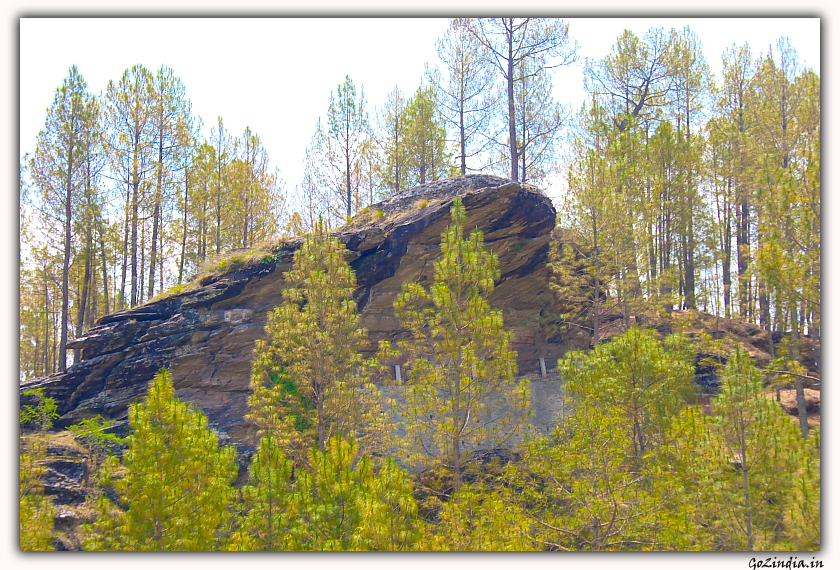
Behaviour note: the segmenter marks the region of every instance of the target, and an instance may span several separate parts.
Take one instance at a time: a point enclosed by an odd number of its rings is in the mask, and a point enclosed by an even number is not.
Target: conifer
[[[334,435],[353,436],[366,451],[377,449],[384,443],[387,432],[384,418],[380,411],[379,392],[367,379],[366,373],[376,362],[366,362],[358,352],[367,340],[367,330],[361,327],[353,294],[356,288],[356,277],[345,260],[346,246],[328,235],[322,220],[305,240],[295,257],[295,268],[286,274],[287,288],[284,293],[285,302],[269,314],[265,340],[257,341],[251,383],[253,394],[249,400],[252,411],[249,417],[265,433],[273,433],[287,456],[299,462],[305,462],[312,445],[324,452],[326,442]]]
[[[236,494],[232,484],[237,474],[236,453],[232,447],[219,448],[218,437],[209,427],[207,418],[202,412],[176,399],[170,372],[163,370],[156,375],[144,400],[129,407],[129,422],[134,431],[127,439],[128,447],[123,458],[124,478],[113,480],[113,485],[127,511],[115,509],[104,513],[90,529],[91,533],[85,543],[85,549],[126,550],[213,550],[219,547],[230,526],[230,507]]]
[[[404,416],[410,428],[406,440],[410,461],[422,463],[426,458],[451,470],[459,483],[464,464],[477,458],[480,451],[511,444],[516,436],[522,433],[529,400],[528,381],[515,382],[515,352],[510,349],[511,334],[505,330],[501,311],[492,309],[486,299],[499,276],[497,256],[484,250],[483,235],[476,228],[467,239],[462,236],[466,215],[462,200],[456,197],[451,210],[452,222],[442,236],[441,259],[435,263],[435,282],[428,291],[418,283],[406,283],[394,306],[397,317],[412,334],[412,339],[400,345],[409,356],[409,382],[405,394]]]

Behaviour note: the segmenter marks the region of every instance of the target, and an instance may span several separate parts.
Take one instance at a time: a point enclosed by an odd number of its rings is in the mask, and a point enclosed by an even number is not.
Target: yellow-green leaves
[[[231,446],[220,450],[217,436],[209,428],[206,416],[175,397],[171,376],[165,369],[155,376],[145,400],[130,407],[129,418],[134,432],[127,438],[128,446],[123,458],[125,476],[112,482],[122,502],[128,506],[128,512],[103,513],[91,529],[92,533],[85,542],[85,549],[128,550],[213,550],[218,548],[231,523],[230,507],[235,493],[232,484],[237,475],[236,454]]]
[[[27,442],[27,448],[21,450],[19,471],[20,503],[19,517],[20,523],[20,551],[35,551],[54,550],[52,543],[52,536],[56,509],[53,504],[52,497],[44,495],[41,480],[46,470],[42,463],[44,459],[44,453],[43,446],[36,436]]]
[[[387,425],[380,411],[379,391],[368,380],[369,374],[378,363],[364,360],[358,351],[367,340],[367,330],[361,327],[353,294],[357,285],[355,275],[345,260],[346,248],[336,239],[328,236],[324,224],[319,222],[314,233],[307,236],[300,250],[296,253],[294,269],[286,274],[285,302],[269,314],[265,340],[257,341],[251,383],[253,394],[249,400],[252,410],[249,418],[257,424],[263,433],[272,433],[289,458],[305,463],[310,447],[317,446],[322,452],[327,441],[334,435],[353,436],[366,451],[383,450],[387,437]]]
[[[656,437],[666,426],[669,419],[684,403],[691,390],[691,381],[694,372],[691,349],[684,340],[677,338],[667,340],[665,348],[658,339],[656,331],[635,328],[608,343],[599,345],[588,354],[577,351],[569,353],[559,362],[560,372],[567,381],[566,388],[569,394],[578,399],[581,405],[591,405],[609,409],[610,413],[623,418],[622,429],[626,431],[635,455],[642,458]]]
[[[477,230],[464,240],[462,227],[466,216],[462,201],[457,197],[452,208],[452,223],[442,236],[441,257],[435,264],[435,282],[428,291],[416,283],[405,284],[395,304],[396,317],[412,334],[411,340],[401,344],[401,349],[409,355],[408,376],[403,413],[409,428],[405,442],[409,461],[421,464],[430,462],[450,468],[459,481],[462,467],[472,460],[472,451],[508,445],[523,431],[529,396],[526,384],[515,382],[515,354],[509,347],[511,334],[504,330],[501,312],[491,309],[485,298],[493,289],[495,280],[499,277],[498,260],[493,253],[485,251],[481,233]]]
[[[324,452],[311,449],[307,467],[295,467],[285,456],[273,437],[267,434],[262,440],[251,468],[251,481],[244,487],[245,511],[230,546],[234,550],[320,550],[335,551],[358,550],[405,550],[413,547],[420,535],[420,524],[408,474],[389,459],[377,469],[369,457],[359,457],[357,444],[338,435],[327,440]]]

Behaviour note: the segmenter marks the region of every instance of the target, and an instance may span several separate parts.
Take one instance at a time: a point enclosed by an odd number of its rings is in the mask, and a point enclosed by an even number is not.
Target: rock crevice
[[[254,266],[202,279],[196,288],[104,317],[83,336],[67,344],[70,349],[81,349],[81,361],[62,373],[32,380],[21,385],[21,404],[31,403],[24,392],[39,387],[58,402],[59,428],[101,413],[106,419],[125,419],[128,405],[143,396],[153,375],[164,366],[171,370],[178,397],[197,405],[206,412],[214,428],[240,447],[251,448],[254,428],[245,420],[254,342],[262,337],[269,312],[283,301],[284,273],[292,267],[293,255],[302,241],[298,239],[280,245],[265,261]],[[566,349],[543,333],[541,311],[554,301],[548,287],[548,245],[555,222],[555,212],[550,200],[537,189],[492,176],[467,175],[410,189],[390,200],[373,206],[335,234],[346,244],[359,286],[355,294],[361,314],[361,325],[369,329],[371,352],[381,338],[396,341],[406,337],[394,317],[393,304],[405,281],[431,282],[440,248],[440,237],[450,220],[449,211],[454,199],[461,195],[466,211],[465,232],[477,228],[484,233],[486,244],[499,258],[502,277],[489,301],[504,313],[506,327],[513,332],[521,370],[530,370],[540,357],[555,359]]]

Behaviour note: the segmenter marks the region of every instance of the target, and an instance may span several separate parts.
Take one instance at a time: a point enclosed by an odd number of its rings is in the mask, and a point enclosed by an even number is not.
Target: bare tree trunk
[[[795,388],[797,400],[797,408],[800,427],[803,439],[807,439],[809,428],[807,414],[803,379],[797,376],[795,380]],[[800,354],[800,338],[799,319],[797,315],[798,309],[796,300],[791,300],[791,307],[792,344],[793,348],[791,358],[798,361]]]
[[[466,175],[466,164],[465,131],[465,120],[464,113],[463,92],[459,102],[459,123],[460,135],[461,175]]]
[[[189,186],[188,169],[185,167],[185,178],[184,201],[184,208],[183,229],[179,270],[178,280],[178,284],[181,284],[183,280],[184,267],[185,263],[185,254],[188,225],[188,210]]]
[[[138,301],[138,261],[137,257],[138,253],[137,249],[138,243],[138,225],[139,203],[139,179],[134,180],[132,194],[132,209],[131,232],[131,285],[130,306],[135,307]]]
[[[101,216],[97,216],[100,242],[102,267],[103,287],[105,303],[104,313],[105,315],[109,314],[109,292],[108,287],[107,264],[103,226]]]
[[[154,297],[155,276],[155,266],[157,262],[157,246],[161,213],[163,174],[163,128],[159,128],[158,145],[157,185],[156,187],[152,237],[150,257],[149,284],[147,298],[150,299]],[[161,249],[161,258],[162,256],[162,247]]]
[[[50,372],[49,344],[50,342],[49,328],[50,330],[49,315],[49,292],[46,267],[43,267],[44,285],[44,330],[45,334],[44,351],[43,358],[44,356],[44,374],[49,376]]]
[[[348,143],[348,149],[345,154],[346,162],[346,189],[347,211],[347,218],[350,219],[352,212],[352,200],[351,177],[351,172],[350,170],[351,166],[350,162],[349,141]]]
[[[130,221],[130,203],[131,198],[130,185],[127,189],[126,197],[125,218],[125,227],[123,245],[123,254],[121,280],[121,287],[119,295],[120,299],[120,304],[119,309],[122,310],[125,308],[125,304],[128,260],[128,252]]]
[[[512,19],[505,19],[505,25],[507,37],[508,56],[507,61],[507,73],[506,77],[508,102],[508,118],[509,146],[511,154],[511,180],[519,182],[518,162],[519,158],[518,153],[517,137],[515,116],[514,75],[513,40],[513,20]]]
[[[90,233],[88,235],[86,250],[86,256],[83,281],[83,285],[79,303],[76,327],[75,336],[77,338],[81,337],[83,329],[85,313],[87,308],[87,299],[89,292],[89,288],[91,277],[91,264],[92,242]],[[74,354],[74,363],[80,362],[80,349],[75,349]]]

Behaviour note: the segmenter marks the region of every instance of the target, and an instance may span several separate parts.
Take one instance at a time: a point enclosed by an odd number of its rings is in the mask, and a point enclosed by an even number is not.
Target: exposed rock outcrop
[[[300,240],[291,240],[279,245],[256,262],[207,277],[182,292],[101,318],[96,326],[67,346],[81,351],[81,361],[64,372],[22,384],[20,392],[43,387],[46,395],[56,398],[61,418],[55,423],[60,428],[98,414],[110,419],[125,419],[128,405],[145,394],[150,379],[164,366],[171,370],[178,397],[202,408],[221,437],[248,448],[253,428],[245,421],[253,345],[263,334],[268,312],[283,301],[284,273],[290,268]],[[347,245],[358,282],[357,298],[363,326],[369,330],[372,349],[380,339],[400,340],[404,334],[393,315],[393,303],[404,282],[413,281],[429,284],[434,276],[434,262],[440,251],[440,237],[450,220],[450,206],[456,196],[462,196],[467,213],[465,229],[479,228],[484,234],[486,246],[499,256],[501,277],[489,303],[503,310],[506,327],[512,331],[522,373],[538,370],[540,357],[554,363],[566,348],[545,326],[553,299],[547,286],[549,237],[555,225],[555,212],[550,200],[537,189],[492,176],[473,175],[440,181],[411,189],[390,200],[371,207],[336,234]]]

